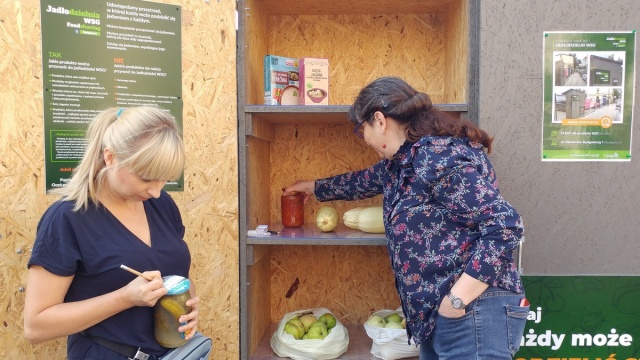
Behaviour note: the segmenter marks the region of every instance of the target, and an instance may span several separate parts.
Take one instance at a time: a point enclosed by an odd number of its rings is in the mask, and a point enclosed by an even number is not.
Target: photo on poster
[[[563,32],[544,32],[543,70],[544,82],[541,157],[541,161],[631,161],[631,140],[635,75],[635,31],[621,32]]]

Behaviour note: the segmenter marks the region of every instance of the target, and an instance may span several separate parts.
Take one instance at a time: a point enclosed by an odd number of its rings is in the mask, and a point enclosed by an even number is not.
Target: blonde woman
[[[182,172],[185,160],[184,146],[175,120],[168,112],[152,107],[108,108],[93,119],[88,128],[86,153],[66,186],[52,192],[63,197],[48,208],[40,220],[31,258],[28,263],[28,281],[24,314],[25,337],[33,344],[66,336],[68,359],[126,359],[137,355],[114,350],[109,344],[123,345],[122,349],[149,354],[150,359],[161,356],[169,350],[155,342],[153,326],[153,304],[166,293],[161,277],[167,275],[189,276],[191,258],[187,244],[183,241],[184,227],[179,210],[170,196],[162,190],[167,180],[177,179]],[[192,285],[189,303],[194,310],[178,319],[183,325],[179,328],[189,339],[196,332],[198,315],[197,306],[199,300]],[[120,269],[121,263],[140,270],[151,282]]]

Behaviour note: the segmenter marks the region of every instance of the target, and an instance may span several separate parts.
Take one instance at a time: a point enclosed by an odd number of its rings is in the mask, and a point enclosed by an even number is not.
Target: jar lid
[[[163,285],[168,291],[167,295],[173,295],[180,294],[186,291],[190,288],[190,282],[187,278],[180,276],[174,275],[170,275],[172,276],[167,276],[163,277]]]

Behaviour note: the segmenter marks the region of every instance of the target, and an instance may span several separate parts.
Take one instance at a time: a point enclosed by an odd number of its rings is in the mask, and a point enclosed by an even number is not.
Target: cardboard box
[[[329,63],[328,59],[320,58],[305,58],[300,58],[300,91],[299,93],[301,105],[329,105]]]
[[[266,55],[264,58],[264,105],[299,105],[299,80],[298,59],[272,55]]]

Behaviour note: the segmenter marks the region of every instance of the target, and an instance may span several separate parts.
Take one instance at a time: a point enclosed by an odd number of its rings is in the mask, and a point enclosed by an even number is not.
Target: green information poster
[[[524,283],[527,297],[530,302],[530,311],[520,350],[513,359],[521,360],[640,360],[640,277],[626,276],[524,276]]]
[[[634,75],[635,31],[630,32],[548,32],[544,34],[544,99],[542,149],[542,161],[631,161],[631,146],[632,114],[634,94]]]
[[[115,106],[124,108],[145,105],[160,107],[170,112],[182,128],[181,27],[181,10],[179,6],[135,0],[117,1],[41,0],[45,153],[46,190],[61,187],[70,179],[72,170],[83,156],[85,145],[84,135],[87,125],[95,115],[106,108]],[[183,190],[183,179],[167,184],[165,190]]]

